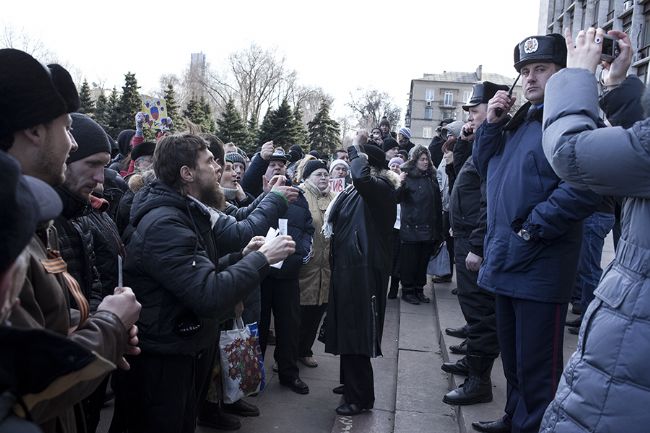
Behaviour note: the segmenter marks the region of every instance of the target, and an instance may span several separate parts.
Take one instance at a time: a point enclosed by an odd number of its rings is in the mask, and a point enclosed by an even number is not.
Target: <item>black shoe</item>
[[[575,335],[579,335],[579,332],[580,328],[574,327],[569,327],[568,330],[569,333]]]
[[[224,412],[244,417],[256,417],[260,415],[259,409],[254,405],[247,402],[241,399],[231,404],[223,404],[223,408]]]
[[[416,296],[421,303],[430,303],[430,298],[429,298],[423,294],[425,293],[416,292]]]
[[[464,327],[456,328],[447,328],[445,329],[445,333],[450,336],[464,339],[468,337],[467,325],[462,326]]]
[[[285,381],[280,379],[280,384],[284,386],[289,387],[293,392],[304,395],[309,393],[309,387],[298,377],[293,379]]]
[[[396,299],[397,297],[397,291],[392,291],[392,288],[388,293],[387,298],[390,299]]]
[[[469,372],[468,366],[467,366],[465,356],[456,362],[447,362],[442,364],[441,369],[448,373],[457,375],[468,376]]]
[[[451,294],[454,295],[458,295],[458,290],[459,289],[455,288],[451,290]]]
[[[581,326],[582,320],[582,316],[579,316],[579,317],[573,320],[565,322],[565,326],[570,327],[578,328]]]
[[[494,362],[494,358],[481,357],[473,355],[469,355],[464,358],[468,369],[469,375],[462,385],[446,394],[443,398],[444,403],[452,405],[470,405],[491,402],[493,399],[491,377],[491,372]]]
[[[340,385],[332,389],[332,391],[333,393],[341,395],[344,394],[344,385]]]
[[[472,426],[476,431],[488,433],[511,433],[511,423],[503,418],[495,421],[484,421],[472,422]]]
[[[466,339],[458,345],[453,345],[449,346],[449,348],[450,352],[454,354],[465,355],[467,354],[467,341]]]
[[[204,402],[202,405],[201,412],[198,417],[197,422],[199,425],[208,427],[219,430],[233,431],[241,428],[241,422],[236,416],[225,413],[219,404]]]
[[[336,414],[344,416],[351,416],[356,415],[369,410],[372,409],[372,406],[368,407],[363,406],[353,403],[347,403],[340,405],[336,410]]]
[[[432,282],[437,283],[447,283],[451,282],[452,278],[452,275],[450,274],[443,276],[435,276],[432,278]]]
[[[405,294],[403,292],[402,296],[402,300],[406,302],[414,305],[418,305],[420,304],[420,300],[419,299],[415,294],[411,293]]]

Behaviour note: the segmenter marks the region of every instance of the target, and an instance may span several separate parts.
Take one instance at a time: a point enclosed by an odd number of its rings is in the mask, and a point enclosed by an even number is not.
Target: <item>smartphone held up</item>
[[[603,35],[602,48],[601,56],[601,60],[610,63],[620,54],[620,50],[619,46],[618,39],[608,35]]]

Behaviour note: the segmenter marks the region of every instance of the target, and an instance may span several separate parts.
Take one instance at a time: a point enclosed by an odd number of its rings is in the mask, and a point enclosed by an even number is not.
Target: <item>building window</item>
[[[598,0],[594,1],[593,10],[593,18],[592,27],[593,27],[597,28],[598,26],[599,16],[600,2],[601,1]]]
[[[433,120],[433,109],[431,106],[427,106],[425,107],[424,116],[425,120]]]
[[[463,96],[463,101],[467,103],[470,99],[472,94],[472,91],[464,91]]]
[[[442,115],[443,119],[446,119],[451,118],[456,119],[456,114],[454,110],[442,110]]]
[[[434,90],[430,88],[426,88],[428,89],[425,89],[425,100],[428,101],[433,101],[434,99]]]
[[[449,106],[453,105],[453,92],[451,91],[445,91],[444,95],[443,104],[445,106]]]
[[[433,128],[429,126],[425,126],[427,127],[423,127],[422,134],[423,138],[428,139],[433,138],[432,131]]]
[[[631,32],[632,24],[632,14],[630,13],[622,19],[622,31],[625,32],[629,37]],[[647,15],[645,18],[647,19]]]
[[[607,16],[606,20],[608,21],[613,19],[614,17],[614,8],[615,8],[614,4],[614,0],[608,0],[608,9]]]

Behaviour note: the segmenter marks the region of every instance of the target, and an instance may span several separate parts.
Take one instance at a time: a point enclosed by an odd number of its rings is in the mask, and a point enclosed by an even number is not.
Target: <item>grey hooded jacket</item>
[[[635,77],[628,77],[623,84],[606,95],[601,104],[610,122],[618,126],[599,128],[598,93],[594,76],[584,69],[565,69],[555,74],[547,83],[544,116],[544,150],[549,161],[559,177],[576,187],[590,189],[598,194],[623,197],[622,232],[615,258],[604,273],[595,294],[595,298],[584,315],[577,348],[566,366],[555,398],[545,413],[540,432],[647,432],[650,428],[650,374],[647,366],[650,349],[650,214],[650,119],[641,120],[640,99],[644,85]]]

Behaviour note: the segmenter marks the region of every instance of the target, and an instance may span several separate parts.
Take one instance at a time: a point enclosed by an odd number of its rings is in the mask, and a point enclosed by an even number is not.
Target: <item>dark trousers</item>
[[[606,236],[613,229],[615,218],[612,213],[595,212],[584,220],[583,225],[583,239],[581,247],[580,256],[572,300],[573,305],[579,301],[584,313],[587,307],[594,297],[593,293],[598,284],[603,272],[601,265],[602,253]]]
[[[116,371],[116,390],[114,417],[110,429],[111,433],[125,432],[134,433],[193,433],[196,427],[196,420],[199,405],[204,401],[216,353],[216,344],[194,355],[143,354],[127,358],[132,368],[128,371]]]
[[[403,293],[411,293],[415,291],[422,292],[422,288],[426,285],[426,278],[428,261],[433,249],[433,242],[403,242],[400,247],[400,275]]]
[[[400,231],[397,229],[392,229],[392,259],[391,280],[399,280],[400,270],[400,245],[401,247]]]
[[[512,419],[512,433],[529,433],[538,432],[543,415],[548,405],[554,397],[563,367],[563,347],[564,325],[567,309],[567,304],[546,303],[513,298],[496,294],[497,329],[504,373],[508,384],[506,410],[506,415]]]
[[[261,284],[261,313],[259,330],[260,334],[260,347],[263,354],[265,354],[271,318],[271,310],[273,314],[275,328],[276,344],[274,352],[274,358],[278,365],[280,381],[288,381],[300,376],[297,364],[299,340],[300,316],[300,299],[298,279],[283,279],[271,277],[266,277]]]
[[[361,407],[369,409],[373,407],[375,399],[374,390],[374,382],[373,371],[370,358],[363,355],[350,355],[340,354],[340,371],[341,381],[344,385],[344,398],[347,403],[360,405]]]
[[[455,257],[454,248],[454,238],[449,234],[450,230],[450,226],[449,211],[442,211],[443,231],[443,235],[447,250],[450,258]],[[449,274],[453,274],[453,269],[454,261],[450,259],[450,269]]]
[[[458,298],[463,314],[468,326],[468,335],[467,342],[469,355],[496,358],[499,354],[499,347],[496,326],[496,317],[494,295],[477,286],[478,273],[466,269],[465,260],[469,251],[469,240],[465,237],[455,237],[455,248],[456,275],[458,291]]]
[[[313,356],[312,347],[314,343],[322,317],[327,309],[327,304],[323,304],[321,305],[304,305],[300,306],[300,316],[299,343],[298,357],[309,357]]]

